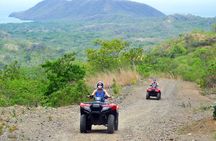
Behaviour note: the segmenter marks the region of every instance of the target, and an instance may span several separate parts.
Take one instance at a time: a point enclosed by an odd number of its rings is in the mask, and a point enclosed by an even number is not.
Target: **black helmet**
[[[104,87],[104,85],[102,81],[99,81],[97,84],[97,89],[98,87],[98,86],[102,86],[103,89]]]

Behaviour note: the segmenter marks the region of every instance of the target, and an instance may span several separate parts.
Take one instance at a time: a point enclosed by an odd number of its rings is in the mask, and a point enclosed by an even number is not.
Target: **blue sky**
[[[157,9],[158,9],[166,14],[173,14],[177,13],[182,14],[192,14],[201,16],[206,17],[215,17],[216,15],[216,0],[132,0],[134,1],[141,2],[149,5]],[[0,16],[2,16],[9,15],[11,12],[16,11],[20,11],[25,10],[33,6],[37,3],[43,0],[0,0]]]

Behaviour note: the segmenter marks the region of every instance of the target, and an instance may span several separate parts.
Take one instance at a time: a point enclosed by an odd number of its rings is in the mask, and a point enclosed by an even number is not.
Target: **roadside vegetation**
[[[43,65],[27,66],[20,65],[21,63],[16,61],[7,65],[4,65],[0,72],[0,106],[9,106],[17,104],[20,105],[36,106],[40,105],[45,106],[53,106],[55,107],[68,105],[80,102],[86,100],[86,95],[88,95],[94,87],[95,83],[99,80],[104,80],[106,87],[112,87],[115,94],[120,94],[121,86],[133,84],[141,77],[147,77],[158,74],[166,74],[171,75],[174,77],[180,77],[185,80],[195,82],[203,88],[211,89],[211,90],[215,89],[216,85],[216,34],[214,30],[211,32],[194,32],[180,35],[176,38],[162,43],[151,50],[144,50],[143,47],[135,47],[128,42],[122,39],[102,40],[96,40],[95,45],[98,49],[86,49],[86,61],[80,61],[76,59],[76,53],[67,53],[56,59],[50,59],[50,61],[44,61]]]
[[[146,54],[144,60],[141,65],[138,65],[138,71],[146,76],[153,72],[157,73],[160,72],[168,73],[176,77],[179,76],[184,80],[193,81],[200,85],[201,87],[214,88],[216,83],[216,73],[215,75],[216,69],[216,34],[213,32],[191,32],[193,33],[181,35],[177,38],[163,43]]]

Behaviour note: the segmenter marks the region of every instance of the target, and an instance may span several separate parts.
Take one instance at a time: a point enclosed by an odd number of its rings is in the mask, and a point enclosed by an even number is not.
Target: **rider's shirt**
[[[97,90],[95,94],[96,97],[100,97],[104,98],[105,96],[105,92],[102,90]]]
[[[155,88],[159,85],[155,82],[154,82],[150,85]]]

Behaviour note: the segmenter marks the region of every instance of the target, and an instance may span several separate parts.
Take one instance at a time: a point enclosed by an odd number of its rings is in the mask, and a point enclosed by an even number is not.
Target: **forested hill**
[[[137,17],[163,17],[166,15],[164,14],[158,10],[148,5],[130,1],[124,0],[44,0],[33,7],[25,11],[12,13],[10,16],[13,17],[26,20],[32,20],[36,21],[40,20],[49,20],[70,19],[98,19],[115,18],[116,16]]]
[[[133,48],[141,47],[146,49],[155,45],[166,39],[175,37],[181,33],[189,32],[193,30],[200,30],[209,31],[212,24],[216,23],[216,18],[203,18],[190,15],[185,16],[179,15],[173,15],[162,18],[152,18],[129,20],[127,18],[112,20],[112,22],[97,20],[78,22],[74,23],[68,22],[36,22],[17,24],[0,24],[0,68],[6,64],[8,64],[16,60],[20,62],[21,64],[36,65],[40,64],[49,59],[57,58],[68,52],[76,51],[80,60],[86,58],[85,50],[88,48],[95,48],[93,42],[97,39],[106,39],[121,38],[127,40]]]

